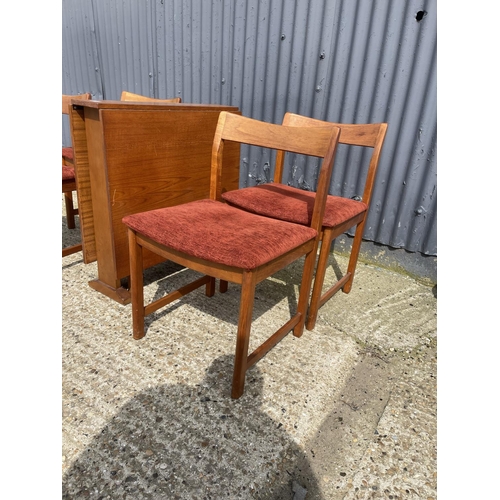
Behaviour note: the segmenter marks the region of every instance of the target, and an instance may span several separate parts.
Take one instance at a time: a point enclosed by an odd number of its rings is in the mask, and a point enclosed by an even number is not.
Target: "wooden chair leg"
[[[73,202],[72,191],[67,191],[69,192],[64,192],[64,196],[66,213],[67,222],[67,226],[70,230],[75,228],[75,212]]]
[[[206,285],[206,289],[205,293],[207,297],[211,297],[214,296],[215,292],[215,278],[211,277],[210,277],[209,281]]]
[[[316,261],[317,247],[317,243],[316,243],[313,250],[307,254],[305,258],[302,278],[300,288],[299,299],[297,307],[297,312],[301,315],[299,321],[293,330],[293,334],[296,338],[302,336],[305,325],[311,287]]]
[[[314,279],[313,289],[311,297],[306,325],[306,330],[312,330],[315,325],[320,305],[321,296],[326,270],[330,253],[331,244],[333,235],[333,231],[329,229],[325,229],[323,232],[322,242]]]
[[[144,322],[145,310],[144,306],[143,269],[142,246],[137,243],[135,232],[129,229],[128,234],[130,261],[130,289],[132,309],[133,329],[133,339],[140,339],[144,337]]]
[[[224,280],[220,280],[219,287],[220,294],[221,293],[226,293],[228,289],[228,281]]]
[[[244,272],[241,293],[239,317],[235,356],[232,388],[231,397],[236,400],[243,394],[247,364],[249,341],[254,301],[255,294],[256,280],[254,273],[250,272]]]
[[[350,292],[352,287],[355,271],[357,264],[358,259],[366,220],[366,215],[365,218],[362,222],[358,224],[352,244],[350,257],[346,274],[350,276],[341,290],[346,294]]]

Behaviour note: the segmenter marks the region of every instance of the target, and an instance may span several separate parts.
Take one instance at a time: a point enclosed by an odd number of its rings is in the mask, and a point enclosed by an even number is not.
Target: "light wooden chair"
[[[345,293],[350,293],[358,258],[378,164],[387,129],[387,123],[367,124],[343,124],[326,122],[287,112],[281,125],[292,127],[321,127],[330,126],[341,130],[339,144],[344,144],[372,148],[372,153],[366,176],[362,199],[358,200],[328,195],[321,233],[322,242],[315,275],[312,295],[310,301],[306,327],[309,331],[315,327],[319,308],[340,289]],[[278,151],[276,158],[276,164],[273,183],[264,184],[223,193],[222,197],[229,205],[257,214],[285,221],[306,225],[310,223],[316,193],[282,184],[285,151]],[[343,276],[323,293],[323,285],[332,241],[355,225],[356,227],[347,270]],[[221,282],[221,291],[225,291],[228,284]]]
[[[211,296],[215,293],[215,278],[242,285],[231,397],[238,398],[244,393],[245,372],[291,331],[298,337],[302,335],[328,188],[340,129],[332,127],[289,127],[267,123],[221,111],[215,134],[212,153],[210,198],[127,216],[122,220],[128,228],[130,263],[130,284],[133,324],[133,337],[140,340],[145,334],[145,317],[155,311],[201,286],[206,285],[206,295]],[[312,217],[309,225],[300,225],[260,216],[232,207],[221,201],[221,181],[224,144],[227,141],[321,157],[322,162]],[[296,314],[248,356],[248,349],[256,284],[305,255],[305,259]],[[144,248],[167,259],[204,274],[201,278],[146,305],[144,303],[142,254]]]
[[[169,103],[181,103],[182,101],[180,97],[171,98],[167,99],[160,99],[148,97],[142,95],[136,94],[126,91],[122,91],[120,100],[122,101],[145,102],[149,102],[154,101],[152,102]]]

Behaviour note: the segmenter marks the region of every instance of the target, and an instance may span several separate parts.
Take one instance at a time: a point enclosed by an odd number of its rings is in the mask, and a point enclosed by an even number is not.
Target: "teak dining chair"
[[[366,175],[362,201],[328,194],[320,238],[322,242],[314,279],[313,291],[311,296],[305,329],[312,330],[315,326],[319,309],[340,289],[345,293],[350,293],[358,258],[378,164],[387,129],[387,123],[367,124],[343,124],[326,122],[287,112],[281,125],[292,127],[337,127],[341,130],[339,144],[368,147],[373,149]],[[285,151],[278,151],[273,183],[264,184],[223,193],[222,197],[229,205],[260,215],[294,223],[308,225],[310,222],[316,194],[312,192],[282,184]],[[343,276],[323,293],[323,285],[332,241],[355,225],[356,228],[347,269]],[[227,283],[221,282],[221,292],[226,291]]]
[[[182,101],[180,97],[170,98],[166,99],[162,99],[147,97],[139,94],[135,94],[124,90],[122,91],[120,100],[122,101],[145,102],[149,102],[154,101],[152,102],[169,103],[181,103]]]
[[[133,337],[138,340],[144,336],[144,317],[201,286],[206,284],[206,296],[215,294],[215,278],[241,284],[241,294],[231,397],[237,399],[243,394],[246,371],[291,331],[297,337],[302,336],[325,204],[340,129],[332,127],[291,127],[267,123],[221,111],[212,148],[210,198],[127,216],[122,219],[128,228],[130,263],[130,284],[133,324]],[[294,152],[323,158],[312,216],[309,225],[300,225],[260,216],[232,207],[221,201],[221,179],[224,145],[226,141]],[[256,284],[305,255],[305,259],[296,314],[248,356],[248,350]],[[142,252],[147,249],[167,259],[203,274],[201,278],[144,306]]]

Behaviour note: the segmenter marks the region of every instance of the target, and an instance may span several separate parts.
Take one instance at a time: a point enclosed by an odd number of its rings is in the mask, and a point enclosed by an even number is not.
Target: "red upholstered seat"
[[[62,168],[62,180],[64,181],[68,181],[75,180],[75,172],[73,167],[68,167],[70,166],[63,165]]]
[[[74,160],[74,155],[73,148],[71,147],[62,147],[62,157],[65,159],[72,161]]]
[[[229,204],[247,211],[264,216],[304,225],[310,225],[314,206],[315,193],[278,183],[270,183],[226,192],[222,194],[222,198]],[[363,202],[341,197],[329,195],[327,199],[323,221],[323,227],[334,227],[366,211],[368,206]]]
[[[126,216],[122,221],[130,228],[171,249],[213,262],[246,270],[252,270],[315,238],[317,234],[316,230],[308,227],[260,216],[234,208],[222,202],[206,199],[184,204]]]

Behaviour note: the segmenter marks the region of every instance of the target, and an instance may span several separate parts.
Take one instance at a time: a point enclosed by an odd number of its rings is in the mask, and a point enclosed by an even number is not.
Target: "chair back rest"
[[[326,199],[328,192],[336,149],[340,134],[340,128],[328,126],[320,127],[307,127],[278,125],[257,120],[227,112],[221,112],[215,134],[212,151],[211,189],[210,194],[212,199],[221,200],[221,192],[222,163],[224,140],[305,155],[319,157],[323,159],[318,180],[318,186],[311,225],[319,232],[321,228]]]
[[[293,127],[297,126],[302,127],[319,127],[330,126],[340,128],[340,137],[338,143],[349,145],[369,147],[373,148],[372,154],[367,172],[363,194],[363,202],[369,205],[370,200],[381,151],[385,138],[388,126],[387,123],[364,124],[342,124],[315,119],[292,113],[286,113],[282,123],[284,125]],[[285,154],[283,150],[277,153],[274,182],[281,182],[283,173],[284,162]]]
[[[68,115],[69,113],[69,108],[72,99],[76,99],[89,100],[91,99],[91,94],[89,93],[83,93],[85,94],[71,95],[62,95],[62,114]]]
[[[126,91],[122,91],[120,101],[144,102],[149,102],[172,103],[180,103],[182,102],[180,97],[178,97],[167,99],[160,99],[148,97],[142,95],[136,94]]]

